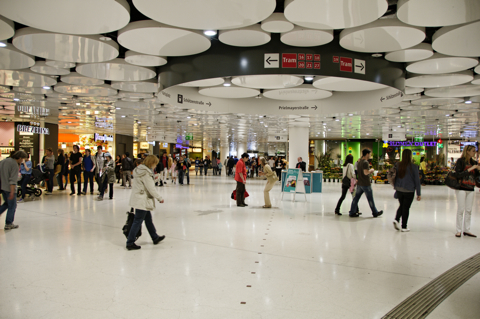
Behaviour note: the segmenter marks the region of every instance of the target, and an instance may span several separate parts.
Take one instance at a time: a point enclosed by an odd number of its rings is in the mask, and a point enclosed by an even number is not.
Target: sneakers
[[[161,241],[165,239],[165,236],[159,236],[158,238],[153,241],[154,245],[156,245],[161,242]]]
[[[12,223],[13,224],[6,224],[4,228],[5,230],[9,230],[19,228],[19,225],[16,225]]]
[[[95,199],[98,201],[103,201],[103,197],[99,196]]]
[[[379,212],[375,215],[374,213],[373,217],[375,218],[381,216],[383,213],[383,209],[382,211],[377,211]]]
[[[408,232],[411,230],[407,228],[403,228],[402,227],[401,232]]]
[[[25,200],[21,198],[17,200],[17,203],[23,203],[24,201]]]
[[[141,246],[139,246],[134,243],[130,245],[128,245],[126,246],[127,250],[136,250],[141,249]]]
[[[396,230],[400,230],[400,226],[398,221],[394,220],[393,223],[393,225]]]

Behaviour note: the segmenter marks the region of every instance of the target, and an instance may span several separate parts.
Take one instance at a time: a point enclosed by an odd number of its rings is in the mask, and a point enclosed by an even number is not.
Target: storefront
[[[58,149],[62,148],[66,154],[73,150],[73,145],[78,145],[81,153],[84,153],[86,149],[92,150],[92,153],[95,154],[98,146],[101,146],[104,151],[111,153],[115,158],[115,139],[114,135],[102,134],[98,133],[90,134],[71,134],[60,133],[58,136]]]
[[[7,157],[9,153],[15,149],[15,123],[13,122],[0,122],[0,150],[3,158]]]

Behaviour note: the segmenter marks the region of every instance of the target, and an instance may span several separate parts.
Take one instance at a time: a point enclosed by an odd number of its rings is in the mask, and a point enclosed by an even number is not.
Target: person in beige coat
[[[265,176],[267,179],[267,183],[264,190],[264,196],[265,204],[262,208],[272,208],[271,204],[269,194],[270,191],[273,187],[278,179],[277,175],[272,170],[269,164],[267,164],[265,159],[263,156],[260,160],[260,163],[263,169],[263,172],[259,172],[260,177],[261,176]]]
[[[151,210],[155,209],[155,198],[161,203],[165,202],[157,192],[155,187],[153,171],[159,161],[157,157],[153,155],[149,155],[145,159],[142,164],[138,165],[133,171],[134,180],[133,178],[132,192],[130,197],[129,204],[132,208],[135,208],[135,217],[127,239],[126,248],[129,250],[136,250],[142,248],[135,244],[136,236],[141,227],[144,220],[150,235],[155,245],[162,241],[166,237],[158,235],[152,220]]]

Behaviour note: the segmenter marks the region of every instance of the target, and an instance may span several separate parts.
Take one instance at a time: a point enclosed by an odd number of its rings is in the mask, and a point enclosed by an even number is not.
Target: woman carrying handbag
[[[478,237],[470,232],[471,220],[471,213],[473,204],[475,180],[479,175],[478,164],[473,158],[476,152],[475,146],[469,145],[464,148],[461,158],[458,159],[455,166],[455,176],[458,180],[460,186],[455,191],[457,202],[456,237],[461,237],[463,228],[463,236]]]
[[[267,163],[264,157],[263,156],[260,160],[260,164],[263,168],[263,172],[259,172],[260,176],[266,176],[267,180],[267,183],[264,190],[264,196],[265,204],[262,208],[272,208],[271,204],[269,194],[270,191],[273,187],[278,179],[275,172],[273,172],[271,168]]]
[[[355,173],[353,163],[353,157],[350,153],[346,158],[343,168],[342,190],[342,194],[339,200],[335,209],[335,214],[340,216],[341,215],[340,210],[341,205],[346,197],[347,191],[351,192],[353,197],[354,186],[355,188],[354,183],[352,186],[352,181],[355,180]],[[359,213],[358,210],[357,213]]]

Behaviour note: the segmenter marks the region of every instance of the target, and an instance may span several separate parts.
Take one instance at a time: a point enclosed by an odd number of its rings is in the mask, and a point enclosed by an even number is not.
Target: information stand
[[[295,197],[296,193],[303,193],[305,197],[305,201],[307,201],[306,193],[305,188],[302,170],[300,169],[294,168],[296,169],[288,169],[285,179],[285,181],[281,199],[283,200],[283,194],[286,193],[293,193],[294,197],[293,200],[295,203]]]

